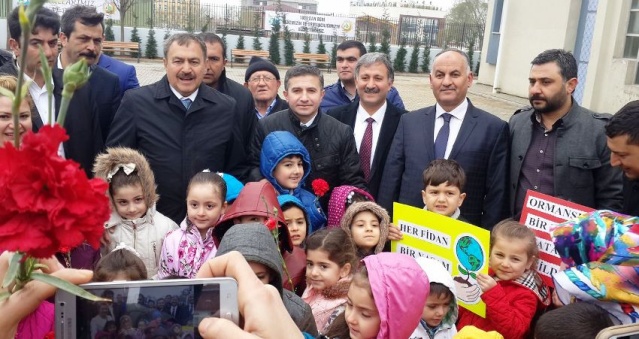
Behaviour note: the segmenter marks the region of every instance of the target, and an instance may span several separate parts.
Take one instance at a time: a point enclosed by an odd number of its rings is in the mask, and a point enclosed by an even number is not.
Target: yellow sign
[[[428,257],[441,262],[451,275],[455,283],[458,305],[485,318],[486,306],[480,298],[481,292],[476,280],[476,275],[480,273],[487,274],[489,265],[488,261],[490,237],[490,232],[482,228],[428,211],[399,203],[394,203],[393,223],[400,228],[403,234],[403,241],[393,241],[391,247],[392,251],[409,255],[413,257]]]

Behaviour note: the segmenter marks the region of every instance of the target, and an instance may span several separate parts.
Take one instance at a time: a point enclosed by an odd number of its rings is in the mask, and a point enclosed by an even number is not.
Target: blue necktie
[[[434,147],[435,151],[435,159],[441,159],[445,157],[449,134],[450,134],[450,120],[452,117],[452,115],[448,113],[445,113],[441,115],[444,120],[444,124],[439,131],[435,141]]]
[[[186,109],[188,110],[192,103],[192,100],[188,98],[184,98],[180,99],[180,100]]]

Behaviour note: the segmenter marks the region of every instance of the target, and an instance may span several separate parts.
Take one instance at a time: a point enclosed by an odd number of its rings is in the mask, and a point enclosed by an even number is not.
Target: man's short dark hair
[[[596,337],[599,332],[605,328],[614,325],[607,312],[598,306],[585,302],[575,302],[548,312],[541,316],[535,327],[535,339],[542,339],[567,338],[576,339],[591,339]]]
[[[467,53],[462,50],[455,48],[445,48],[435,55],[435,57],[433,61],[438,57],[443,54],[447,52],[454,52],[459,54],[464,57],[465,62],[466,60],[467,69],[469,72],[473,72],[470,66],[471,65],[471,61]]]
[[[32,33],[35,33],[35,31],[43,28],[46,29],[50,29],[54,35],[59,33],[60,29],[60,18],[58,14],[47,8],[43,7],[37,11],[35,22]],[[20,43],[21,33],[22,33],[19,21],[19,6],[12,10],[8,18],[9,33],[11,38]]]
[[[337,45],[337,50],[341,51],[352,48],[356,48],[358,49],[360,53],[359,57],[360,57],[367,53],[366,47],[361,42],[353,40],[347,40]]]
[[[448,185],[458,187],[462,194],[466,181],[466,176],[464,171],[460,165],[456,161],[448,159],[437,159],[432,161],[424,171],[423,176],[424,188],[430,185],[437,186],[444,183],[448,183]]]
[[[550,49],[543,52],[536,56],[531,63],[533,65],[540,65],[545,64],[551,62],[555,62],[560,69],[560,73],[565,81],[567,81],[578,76],[577,64],[576,60],[571,52],[566,51],[562,49]]]
[[[285,79],[285,90],[288,90],[288,83],[291,78],[308,75],[315,76],[319,77],[320,83],[320,88],[324,88],[324,80],[323,76],[321,72],[318,67],[307,65],[299,65],[291,68],[286,72]]]
[[[68,37],[70,37],[75,27],[75,23],[79,21],[81,24],[92,27],[100,24],[104,32],[104,25],[103,21],[104,17],[104,13],[98,13],[95,8],[90,6],[76,5],[66,10],[63,14],[61,20],[61,31]]]
[[[205,43],[214,44],[218,43],[222,46],[223,56],[223,60],[227,60],[226,53],[226,46],[222,38],[216,34],[214,33],[205,32],[198,34],[198,37],[202,39]]]
[[[191,33],[178,33],[176,34],[172,34],[169,38],[164,41],[163,53],[165,58],[168,56],[169,49],[174,42],[179,46],[187,46],[192,42],[197,44],[201,47],[203,54],[203,58],[206,59],[207,51],[206,45],[203,40],[199,37]]]
[[[628,103],[617,112],[606,125],[605,130],[607,137],[612,138],[619,136],[628,135],[628,144],[639,145],[639,99]]]

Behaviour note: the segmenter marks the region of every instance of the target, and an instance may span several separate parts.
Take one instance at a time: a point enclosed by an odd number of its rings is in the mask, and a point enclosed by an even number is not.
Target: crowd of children
[[[320,334],[330,338],[448,338],[477,337],[476,332],[482,337],[525,338],[534,334],[539,339],[554,337],[564,329],[558,319],[586,318],[592,316],[599,320],[589,333],[594,333],[611,324],[598,307],[590,305],[569,306],[552,311],[557,317],[543,312],[551,305],[551,292],[536,272],[538,253],[535,235],[530,229],[512,220],[501,221],[491,232],[489,259],[489,274],[477,274],[476,279],[487,312],[484,318],[458,306],[456,284],[447,269],[438,261],[382,251],[389,240],[400,240],[401,232],[393,225],[386,210],[375,203],[371,195],[357,187],[343,186],[333,188],[325,215],[316,196],[302,185],[311,170],[309,153],[295,136],[287,132],[273,132],[265,138],[260,168],[266,180],[243,185],[227,174],[204,171],[194,175],[187,188],[187,216],[179,226],[154,209],[158,198],[152,171],[143,156],[136,151],[124,148],[112,148],[97,158],[94,173],[108,182],[113,214],[106,224],[102,257],[95,268],[95,281],[193,278],[206,260],[231,251],[240,251],[262,283],[274,286],[278,291],[288,312],[300,330],[314,336]],[[464,200],[465,175],[460,165],[451,160],[440,159],[432,162],[424,171],[423,203],[426,210],[463,221],[459,208]],[[122,324],[112,324],[114,332]]]

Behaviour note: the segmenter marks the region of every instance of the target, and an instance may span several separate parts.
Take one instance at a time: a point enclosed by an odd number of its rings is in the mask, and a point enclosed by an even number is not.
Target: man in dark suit
[[[248,145],[256,124],[257,120],[255,113],[255,105],[250,91],[241,84],[226,77],[225,66],[227,62],[226,55],[226,47],[223,40],[217,35],[213,33],[202,33],[198,35],[205,43],[207,47],[207,70],[203,81],[210,87],[217,90],[222,93],[231,97],[236,101],[237,113],[243,134],[242,139],[244,145]]]
[[[20,45],[20,41],[22,32],[18,17],[18,8],[15,8],[8,17],[10,36],[9,44],[16,56],[26,53],[26,61],[24,66],[25,78],[32,81],[29,90],[34,103],[32,115],[32,122],[34,131],[38,131],[43,125],[53,123],[49,120],[48,99],[49,95],[45,85],[45,79],[40,69],[39,47],[41,46],[50,67],[52,67],[57,53],[58,34],[60,27],[60,18],[56,13],[46,8],[41,8],[36,16],[35,26],[26,48]],[[70,139],[63,143],[62,155],[79,163],[89,177],[92,177],[92,170],[94,158],[104,147],[103,139],[99,128],[97,107],[93,104],[90,98],[90,87],[85,85],[75,92],[68,110],[64,126]],[[51,120],[56,120],[61,102],[61,93],[63,88],[62,75],[62,70],[53,69],[53,96]],[[0,67],[0,74],[18,75],[19,65],[13,62],[9,62]]]
[[[101,52],[97,64],[97,65],[117,75],[119,79],[120,83],[120,96],[122,96],[128,89],[137,88],[139,87],[139,82],[137,78],[135,67],[127,64],[123,62],[111,57]]]
[[[127,91],[114,120],[107,142],[107,146],[123,146],[137,149],[146,156],[155,174],[159,194],[162,198],[157,205],[157,210],[178,223],[182,221],[186,214],[186,191],[189,181],[194,174],[206,169],[234,174],[245,155],[242,150],[238,151],[235,147],[241,147],[240,133],[235,114],[226,114],[235,111],[235,100],[212,89],[202,82],[206,69],[206,46],[202,40],[192,34],[181,33],[173,35],[165,41],[164,49],[166,76],[154,84]]]
[[[326,114],[331,116],[353,128],[361,166],[367,182],[368,190],[376,200],[386,160],[393,138],[401,117],[406,111],[395,106],[387,98],[388,93],[392,87],[394,76],[394,70],[387,56],[382,53],[369,53],[362,56],[357,63],[354,70],[355,76],[355,81],[359,99],[349,104],[330,109]]]
[[[508,194],[507,188],[509,131],[506,122],[476,107],[466,98],[467,91],[474,79],[469,66],[468,56],[462,51],[455,49],[442,50],[435,58],[430,79],[432,90],[437,101],[436,105],[408,113],[402,116],[389,152],[378,197],[380,205],[390,210],[394,201],[422,208],[423,204],[420,190],[424,187],[422,173],[432,159],[443,158],[456,160],[467,174],[466,199],[461,207],[461,215],[472,223],[489,229],[506,216],[506,210]]]
[[[103,68],[96,66],[101,50],[102,41],[104,40],[103,13],[97,13],[95,7],[76,5],[66,10],[61,19],[61,31],[60,38],[63,48],[58,58],[57,67],[62,69],[84,57],[91,68],[91,76],[87,84],[91,87],[91,99],[97,106],[100,113],[99,120],[103,138],[107,136],[114,116],[120,104],[121,99],[119,79],[117,75]]]
[[[607,145],[611,152],[610,164],[615,167],[620,167],[623,171],[624,175],[623,190],[623,207],[620,212],[633,216],[639,216],[639,99],[628,103],[615,114],[610,120],[605,128],[607,139]]]

